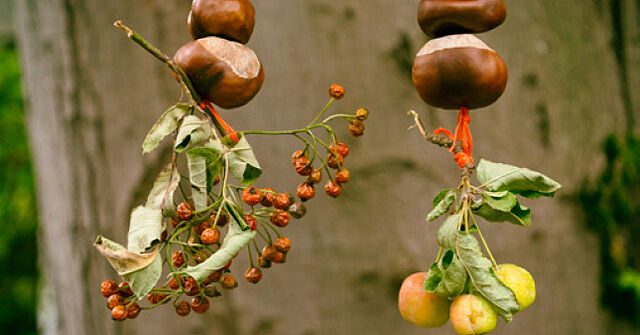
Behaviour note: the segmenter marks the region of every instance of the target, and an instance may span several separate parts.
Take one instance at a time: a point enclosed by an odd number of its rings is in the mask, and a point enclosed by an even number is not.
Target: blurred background
[[[353,141],[343,127],[339,134],[352,148],[348,167],[354,178],[338,201],[321,196],[309,206],[310,215],[286,228],[294,246],[286,265],[269,270],[258,286],[245,285],[215,301],[208,314],[179,319],[169,307],[142,314],[136,321],[113,323],[98,290],[100,281],[118,277],[91,245],[98,233],[124,242],[130,209],[142,202],[159,170],[170,160],[170,146],[144,157],[139,148],[147,131],[163,110],[179,99],[180,91],[168,70],[113,27],[113,21],[120,19],[170,55],[190,39],[186,23],[190,0],[0,0],[0,286],[0,334],[321,334],[453,334],[451,326],[426,331],[403,321],[396,309],[397,292],[404,276],[427,269],[438,249],[434,239],[437,225],[424,222],[437,190],[457,184],[458,170],[447,152],[423,141],[405,111],[416,109],[429,129],[454,126],[457,114],[428,107],[418,99],[409,76],[414,55],[426,40],[415,20],[418,0],[393,1],[383,0],[255,0],[257,26],[249,45],[265,64],[266,82],[260,94],[247,106],[222,115],[238,129],[287,129],[306,124],[326,102],[328,85],[338,81],[348,92],[332,111],[350,113],[363,106],[372,111],[364,138]],[[511,76],[505,95],[494,105],[472,113],[471,127],[476,143],[475,157],[529,167],[549,175],[565,186],[555,198],[524,202],[533,209],[533,226],[524,228],[498,224],[487,225],[485,234],[499,263],[515,263],[528,269],[537,281],[537,302],[507,325],[500,321],[496,334],[638,334],[640,322],[640,142],[637,136],[640,113],[640,1],[626,0],[507,0],[508,16],[502,27],[479,36],[505,59]],[[288,160],[297,143],[287,138],[249,138],[265,171],[260,184],[293,191],[299,182]],[[238,262],[236,272],[247,266]]]

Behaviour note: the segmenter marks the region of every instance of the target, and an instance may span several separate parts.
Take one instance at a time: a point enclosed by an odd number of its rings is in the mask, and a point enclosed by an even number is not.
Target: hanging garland
[[[454,159],[461,170],[461,181],[455,189],[445,189],[438,193],[433,202],[434,209],[427,215],[427,222],[446,215],[435,237],[440,249],[434,262],[427,271],[413,274],[405,279],[399,293],[398,307],[404,319],[424,328],[442,327],[449,319],[457,334],[486,334],[496,329],[498,315],[510,323],[514,314],[524,310],[534,302],[536,293],[534,280],[530,273],[521,267],[511,264],[497,264],[475,218],[480,217],[489,222],[507,222],[522,226],[531,225],[531,210],[520,204],[517,195],[529,198],[551,197],[561,188],[560,184],[540,173],[524,168],[482,160],[476,166],[472,157],[473,140],[469,126],[471,119],[471,110],[488,106],[496,101],[505,90],[508,77],[507,67],[500,56],[472,33],[482,33],[498,26],[506,19],[506,8],[502,0],[421,0],[418,10],[418,21],[423,31],[432,38],[416,55],[412,73],[413,82],[420,97],[429,105],[440,108],[458,110],[458,123],[453,133],[443,128],[438,128],[431,134],[427,133],[417,113],[411,110],[416,126],[426,140],[446,148],[454,154]],[[470,178],[475,171],[480,186],[471,185]]]
[[[244,44],[250,40],[254,25],[254,7],[249,0],[193,0],[187,23],[194,40],[178,50],[174,57],[169,57],[118,20],[114,25],[126,32],[127,36],[169,67],[189,99],[167,109],[152,127],[142,145],[144,154],[151,152],[167,137],[173,137],[173,157],[157,177],[145,204],[132,210],[126,247],[101,236],[93,244],[124,280],[118,283],[109,279],[101,283],[100,289],[114,320],[135,319],[142,310],[152,309],[171,302],[178,316],[206,312],[210,305],[209,300],[237,287],[239,283],[231,273],[232,259],[246,248],[250,266],[244,273],[245,281],[255,284],[262,279],[263,269],[285,262],[292,245],[291,240],[280,233],[290,222],[292,217],[298,219],[306,214],[305,202],[316,196],[315,186],[321,183],[326,172],[325,194],[335,198],[341,194],[343,185],[350,181],[350,173],[344,166],[350,148],[340,140],[330,123],[341,120],[347,123],[352,136],[362,136],[368,113],[367,109],[360,109],[354,114],[337,114],[322,118],[334,102],[345,95],[343,86],[335,84],[329,88],[330,101],[307,126],[298,129],[279,131],[235,131],[215,109],[214,105],[229,109],[245,105],[259,92],[264,80],[264,70],[256,54]],[[247,139],[247,135],[278,135],[293,136],[301,141],[302,148],[294,152],[291,159],[295,172],[304,178],[294,195],[271,188],[258,188],[253,186],[262,174],[262,170]],[[185,160],[189,171],[183,172],[178,169],[178,160]],[[318,130],[326,135],[326,140],[316,135]],[[137,303],[146,297],[148,304]],[[162,274],[164,269],[169,271],[165,278]]]

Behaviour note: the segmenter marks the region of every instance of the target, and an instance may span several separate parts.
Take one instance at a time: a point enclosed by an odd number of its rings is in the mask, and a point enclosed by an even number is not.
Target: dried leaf
[[[170,134],[177,129],[180,121],[189,111],[190,106],[186,104],[176,104],[165,111],[153,126],[147,135],[142,145],[143,150],[143,154],[150,152],[156,148],[159,145],[163,138]]]

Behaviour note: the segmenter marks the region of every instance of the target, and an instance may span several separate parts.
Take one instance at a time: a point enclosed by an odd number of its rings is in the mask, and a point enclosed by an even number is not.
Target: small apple
[[[408,276],[403,282],[399,294],[398,307],[403,318],[408,321],[418,326],[425,328],[432,328],[439,327],[445,324],[449,317],[449,307],[451,303],[448,299],[426,291],[422,287],[427,276],[427,272],[419,272]]]
[[[515,293],[518,302],[520,306],[519,313],[528,307],[534,302],[536,294],[535,283],[531,274],[523,268],[512,264],[502,264],[498,266],[497,275],[500,280]]]
[[[495,329],[497,325],[497,313],[490,303],[482,297],[474,295],[466,294],[456,298],[451,306],[450,310],[451,324],[458,335],[472,335],[489,333]]]

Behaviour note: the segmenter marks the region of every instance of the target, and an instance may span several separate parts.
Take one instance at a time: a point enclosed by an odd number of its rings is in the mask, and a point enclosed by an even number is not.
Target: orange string
[[[467,165],[473,163],[472,151],[473,149],[473,141],[469,126],[470,120],[469,109],[462,107],[459,112],[457,126],[453,135],[449,130],[443,128],[439,128],[434,131],[434,135],[439,135],[444,134],[447,138],[452,139],[453,143],[449,150],[450,152],[454,153],[458,141],[462,142],[462,152],[459,152],[454,155],[454,161],[462,168]]]
[[[213,115],[223,128],[230,138],[234,143],[238,143],[239,141],[238,136],[234,129],[227,123],[226,123],[213,107],[210,101],[206,100],[203,100],[199,108],[203,109],[208,108],[212,115]]]

